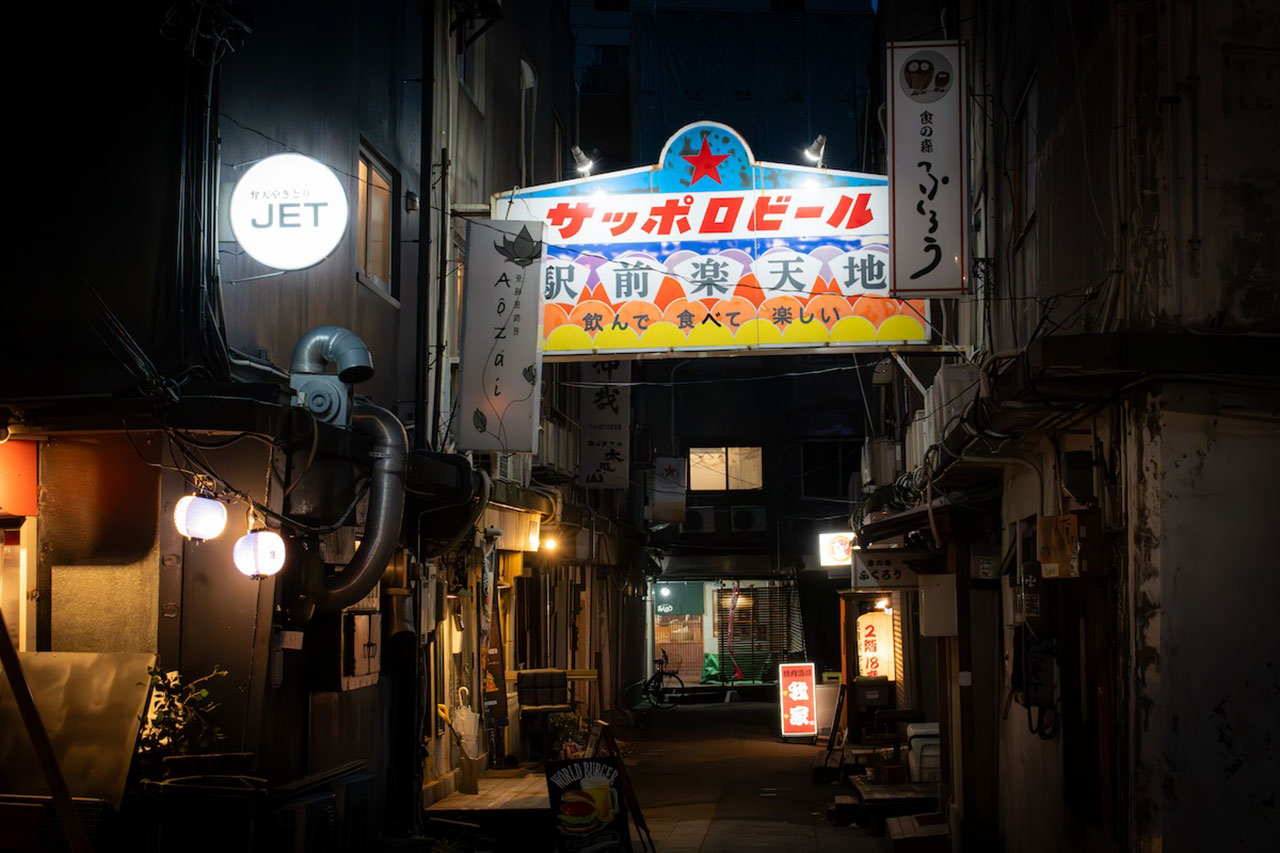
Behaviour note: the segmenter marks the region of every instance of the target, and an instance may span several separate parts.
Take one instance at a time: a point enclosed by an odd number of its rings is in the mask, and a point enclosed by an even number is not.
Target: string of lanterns
[[[217,538],[224,532],[227,521],[227,506],[215,496],[212,481],[198,476],[194,493],[182,497],[174,507],[174,523],[178,532],[189,540],[200,543]],[[285,559],[285,542],[277,532],[265,528],[265,523],[260,519],[256,521],[251,507],[249,514],[248,531],[237,540],[233,547],[232,556],[236,569],[249,578],[258,580],[275,575],[282,569]]]

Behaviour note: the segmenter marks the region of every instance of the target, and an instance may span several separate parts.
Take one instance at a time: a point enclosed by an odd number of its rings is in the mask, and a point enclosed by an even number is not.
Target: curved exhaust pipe
[[[323,589],[316,595],[315,606],[319,611],[332,612],[351,606],[366,596],[383,575],[398,545],[405,498],[405,476],[407,461],[408,443],[403,424],[389,411],[366,401],[356,401],[353,429],[373,437],[374,445],[371,454],[374,458],[364,538],[351,561],[340,573],[325,578]]]
[[[348,384],[356,384],[370,379],[374,374],[372,355],[364,341],[357,335],[349,330],[334,326],[321,326],[312,329],[304,334],[295,346],[291,360],[291,373],[321,374],[326,373],[329,365],[334,365],[340,380]]]

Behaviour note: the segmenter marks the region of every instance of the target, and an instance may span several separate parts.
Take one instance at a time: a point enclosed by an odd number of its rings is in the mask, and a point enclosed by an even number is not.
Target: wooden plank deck
[[[938,800],[938,782],[871,783],[860,777],[854,777],[852,781],[857,792],[865,804],[887,801]]]
[[[482,775],[478,780],[478,794],[455,792],[427,807],[427,811],[455,812],[461,811],[536,810],[550,810],[550,805],[545,774],[530,774],[520,778],[493,778]]]

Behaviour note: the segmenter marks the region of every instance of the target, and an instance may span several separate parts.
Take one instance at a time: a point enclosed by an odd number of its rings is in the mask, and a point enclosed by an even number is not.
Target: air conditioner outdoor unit
[[[974,399],[978,392],[977,388],[979,380],[978,367],[970,364],[952,364],[941,367],[935,377],[934,382],[926,394],[926,447],[944,440],[946,429],[956,417],[962,414],[968,403]]]
[[[928,446],[925,442],[926,436],[925,410],[916,410],[906,432],[905,442],[906,452],[906,470],[914,470],[922,465]]]
[[[767,512],[764,506],[733,506],[731,510],[731,532],[763,532],[767,530]]]
[[[715,533],[715,506],[692,506],[687,508],[685,518],[681,525],[681,532],[686,533]]]
[[[877,437],[865,442],[862,449],[861,481],[864,486],[886,486],[893,482],[898,473],[901,454],[900,446],[894,439],[887,437]]]

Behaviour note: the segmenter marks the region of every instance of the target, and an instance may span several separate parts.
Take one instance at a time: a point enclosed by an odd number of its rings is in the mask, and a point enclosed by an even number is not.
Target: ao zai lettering
[[[518,273],[511,277],[504,271],[494,282],[493,287],[506,287],[511,293],[511,301],[509,305],[506,296],[499,296],[494,310],[501,325],[494,326],[492,366],[501,368],[505,363],[505,347],[497,342],[507,340],[509,331],[511,338],[519,337],[521,316],[519,312],[523,287],[523,273]],[[494,381],[493,397],[502,397],[501,373]],[[514,288],[512,284],[513,278],[515,283]]]

